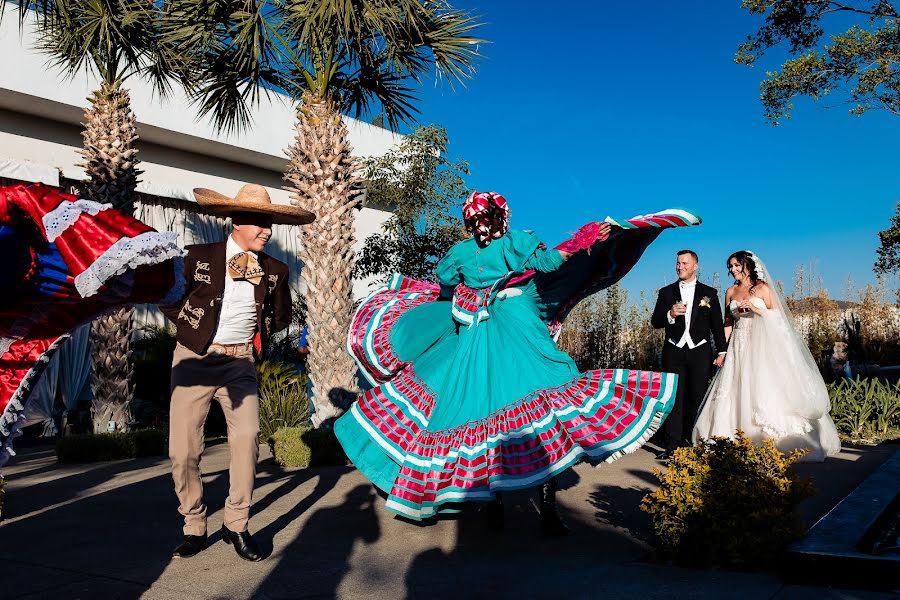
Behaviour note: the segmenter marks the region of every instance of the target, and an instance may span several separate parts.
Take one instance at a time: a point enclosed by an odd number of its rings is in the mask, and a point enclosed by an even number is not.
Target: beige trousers
[[[221,404],[226,420],[231,457],[229,475],[230,488],[224,511],[224,525],[232,531],[239,532],[247,530],[258,455],[259,411],[258,390],[255,366],[252,356],[237,357],[209,354],[199,355],[178,343],[175,351],[171,376],[171,389],[169,447],[175,490],[180,503],[179,511],[185,518],[184,535],[204,535],[206,531],[206,518],[207,508],[203,501],[203,489],[199,465],[204,448],[204,426],[213,397]]]

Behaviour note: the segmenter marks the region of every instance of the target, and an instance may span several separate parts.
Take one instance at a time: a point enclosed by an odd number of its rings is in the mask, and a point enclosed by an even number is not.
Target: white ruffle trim
[[[38,359],[20,383],[0,417],[0,467],[4,466],[11,456],[16,456],[13,447],[13,440],[20,435],[26,421],[26,417],[24,413],[34,387],[53,355],[57,350],[62,342],[69,338],[70,334],[65,334],[56,339]]]
[[[73,202],[68,201],[64,201],[53,210],[43,216],[42,220],[48,241],[53,242],[64,231],[73,225],[83,213],[87,213],[91,215],[95,215],[104,210],[112,209],[112,204],[101,204],[97,202],[89,200],[80,199]]]
[[[766,435],[777,440],[785,439],[791,436],[798,436],[810,433],[813,429],[811,424],[808,420],[798,416],[792,415],[780,415],[774,416],[766,414],[760,411],[756,411],[753,416],[754,420]]]
[[[157,264],[166,260],[184,256],[186,252],[177,246],[177,234],[173,232],[162,232],[150,231],[131,238],[121,238],[83,272],[75,278],[75,286],[80,295],[85,298],[96,294],[103,285],[112,278],[124,273],[127,269],[145,265]]]

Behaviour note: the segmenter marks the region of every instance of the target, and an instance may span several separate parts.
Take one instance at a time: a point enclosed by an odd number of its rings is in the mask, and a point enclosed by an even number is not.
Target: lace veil
[[[756,254],[751,252],[759,278],[767,283],[771,291],[773,308],[765,311],[761,318],[756,318],[751,333],[751,353],[764,353],[755,364],[765,364],[769,373],[753,373],[754,377],[767,379],[770,385],[785,385],[791,389],[791,393],[781,395],[788,406],[772,408],[774,412],[785,411],[812,421],[819,419],[830,411],[830,402],[827,390],[817,365],[804,339],[798,332],[791,312],[764,263]],[[764,420],[766,410],[759,416]],[[759,399],[764,406],[767,400]]]

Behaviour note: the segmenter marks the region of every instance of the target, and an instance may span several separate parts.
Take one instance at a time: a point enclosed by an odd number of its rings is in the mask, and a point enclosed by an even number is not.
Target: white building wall
[[[140,168],[144,171],[138,190],[150,194],[194,202],[191,189],[203,186],[232,196],[246,182],[265,185],[275,203],[290,203],[281,177],[287,163],[284,151],[293,139],[294,109],[287,98],[273,93],[255,112],[253,128],[240,133],[226,134],[216,131],[207,119],[199,120],[183,94],[178,90],[168,99],[159,99],[145,82],[133,77],[125,82],[132,95],[133,108],[138,119]],[[51,184],[53,170],[70,179],[81,180],[85,174],[80,167],[81,123],[90,91],[100,86],[97,79],[88,73],[80,73],[69,80],[48,66],[48,58],[34,50],[34,34],[30,28],[20,37],[17,18],[4,18],[0,24],[0,54],[4,60],[0,84],[0,176],[41,181]],[[346,117],[351,143],[357,156],[381,155],[400,140],[400,136],[378,127]],[[356,216],[357,249],[367,237],[380,230],[390,212],[365,206]],[[370,282],[354,282],[354,296],[363,296]]]

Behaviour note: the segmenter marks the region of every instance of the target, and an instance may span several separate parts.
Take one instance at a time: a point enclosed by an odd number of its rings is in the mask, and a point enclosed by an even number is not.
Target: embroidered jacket
[[[197,354],[204,354],[213,340],[219,318],[224,293],[226,272],[225,258],[226,242],[186,246],[188,253],[184,260],[185,276],[187,289],[184,297],[177,303],[160,307],[161,311],[177,325],[177,341]],[[257,253],[259,263],[265,274],[262,281],[254,288],[257,311],[257,333],[253,341],[258,353],[265,347],[270,336],[288,326],[291,319],[291,298],[288,283],[288,266],[264,253]]]

